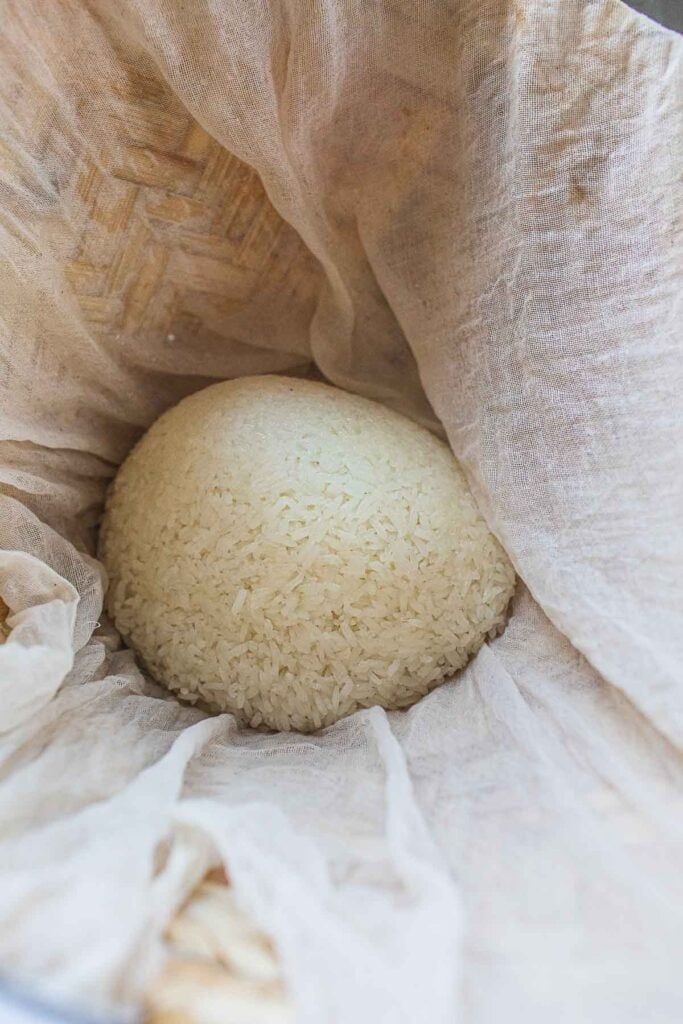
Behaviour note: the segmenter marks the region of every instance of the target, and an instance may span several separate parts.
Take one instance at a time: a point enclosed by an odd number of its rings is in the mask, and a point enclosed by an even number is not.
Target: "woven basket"
[[[129,346],[183,340],[200,353],[203,341],[215,348],[235,309],[266,286],[281,296],[282,304],[305,312],[315,301],[318,267],[298,236],[273,210],[255,173],[215,142],[194,120],[159,79],[131,65],[116,100],[116,162],[108,167],[99,152],[96,159],[74,160],[74,171],[61,196],[63,208],[71,210],[70,235],[63,246],[62,268],[90,334],[111,349],[124,337]],[[161,975],[153,983],[144,1000],[147,1019],[154,1024],[284,1024],[291,1017],[274,952],[266,937],[254,930],[236,906],[224,874],[207,878],[172,922],[166,935],[169,957]],[[37,122],[50,123],[50,96],[39,92],[27,98],[35,104]],[[40,141],[45,164],[49,165],[57,132]],[[0,598],[0,644],[6,639],[7,606]]]
[[[144,1018],[147,1024],[290,1024],[292,1013],[272,944],[266,936],[253,927],[237,906],[225,874],[221,871],[212,871],[203,881],[171,922],[165,936],[168,956],[161,974],[153,981],[144,998]],[[0,597],[0,644],[5,642],[8,632],[5,624],[10,609]]]
[[[163,971],[148,991],[146,1001],[147,1021],[152,1024],[288,1024],[293,1018],[272,945],[267,938],[252,927],[237,907],[224,875],[207,877],[172,923],[167,934],[168,960]]]

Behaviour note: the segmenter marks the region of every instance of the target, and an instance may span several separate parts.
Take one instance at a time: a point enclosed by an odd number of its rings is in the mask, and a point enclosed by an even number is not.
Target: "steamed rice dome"
[[[268,376],[219,383],[191,396],[160,418],[124,462],[110,492],[102,530],[101,555],[111,578],[107,607],[118,629],[155,678],[184,699],[233,714],[244,724],[311,731],[363,707],[379,704],[388,709],[407,707],[462,667],[489,634],[501,628],[514,583],[512,566],[478,512],[460,469],[447,446],[423,428],[376,403],[318,383]]]

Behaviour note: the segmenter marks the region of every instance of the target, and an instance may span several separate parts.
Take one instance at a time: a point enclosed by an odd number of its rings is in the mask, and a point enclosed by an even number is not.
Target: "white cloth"
[[[0,46],[1,254],[0,544],[0,587],[13,629],[0,657],[0,966],[55,998],[98,1009],[131,1007],[158,966],[163,925],[209,864],[224,862],[241,903],[275,937],[301,1024],[558,1022],[663,1024],[681,1020],[683,997],[675,953],[682,923],[680,741],[683,730],[683,375],[680,297],[681,40],[612,0],[349,0],[183,3],[178,0],[92,0],[51,6],[9,1]],[[436,413],[490,523],[508,549],[522,579],[508,628],[459,677],[404,714],[365,711],[314,737],[254,735],[176,704],[142,676],[105,623],[97,630],[104,581],[92,556],[97,512],[107,480],[136,437],[169,403],[214,379],[258,371],[302,371],[313,361],[333,383],[376,397],[437,428]],[[255,167],[282,222],[264,198],[255,218],[250,173],[235,157]]]

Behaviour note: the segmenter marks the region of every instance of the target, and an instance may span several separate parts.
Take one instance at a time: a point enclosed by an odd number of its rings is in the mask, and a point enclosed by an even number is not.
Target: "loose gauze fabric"
[[[0,666],[0,968],[59,1003],[131,1015],[160,963],[163,926],[209,867],[224,864],[241,907],[274,938],[299,1022],[660,1023],[680,1021],[681,842],[683,401],[680,292],[681,41],[614,0],[349,0],[183,3],[178,0],[72,0],[56,5],[5,0],[0,46],[0,274],[3,396],[0,405],[0,596],[9,609]],[[101,612],[105,581],[94,552],[105,487],[133,444],[162,411],[207,384],[256,372],[315,376],[395,408],[447,437],[490,526],[510,555],[521,579],[506,632],[483,647],[464,672],[405,712],[361,711],[319,734],[258,734],[177,703],[144,676]]]
[[[481,516],[450,449],[425,428],[373,401],[315,382],[264,374],[218,384],[191,395],[153,424],[119,470],[108,495],[97,548],[108,575],[107,608],[117,630],[154,678],[185,700],[215,712],[231,712],[240,724],[277,730],[312,732],[360,709],[378,705],[388,710],[405,709],[464,666],[485,640],[502,631],[516,580],[512,566]]]

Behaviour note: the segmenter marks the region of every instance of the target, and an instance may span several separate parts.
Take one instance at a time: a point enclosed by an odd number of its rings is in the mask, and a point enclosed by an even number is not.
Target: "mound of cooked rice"
[[[108,609],[116,625],[154,677],[184,699],[233,714],[243,723],[283,730],[314,730],[362,707],[378,704],[390,709],[407,707],[459,669],[490,635],[501,629],[515,580],[510,562],[482,519],[451,451],[427,430],[376,403],[321,384],[269,376],[216,384],[182,401],[154,424],[123,464],[110,491],[101,536],[101,555],[110,575]]]

